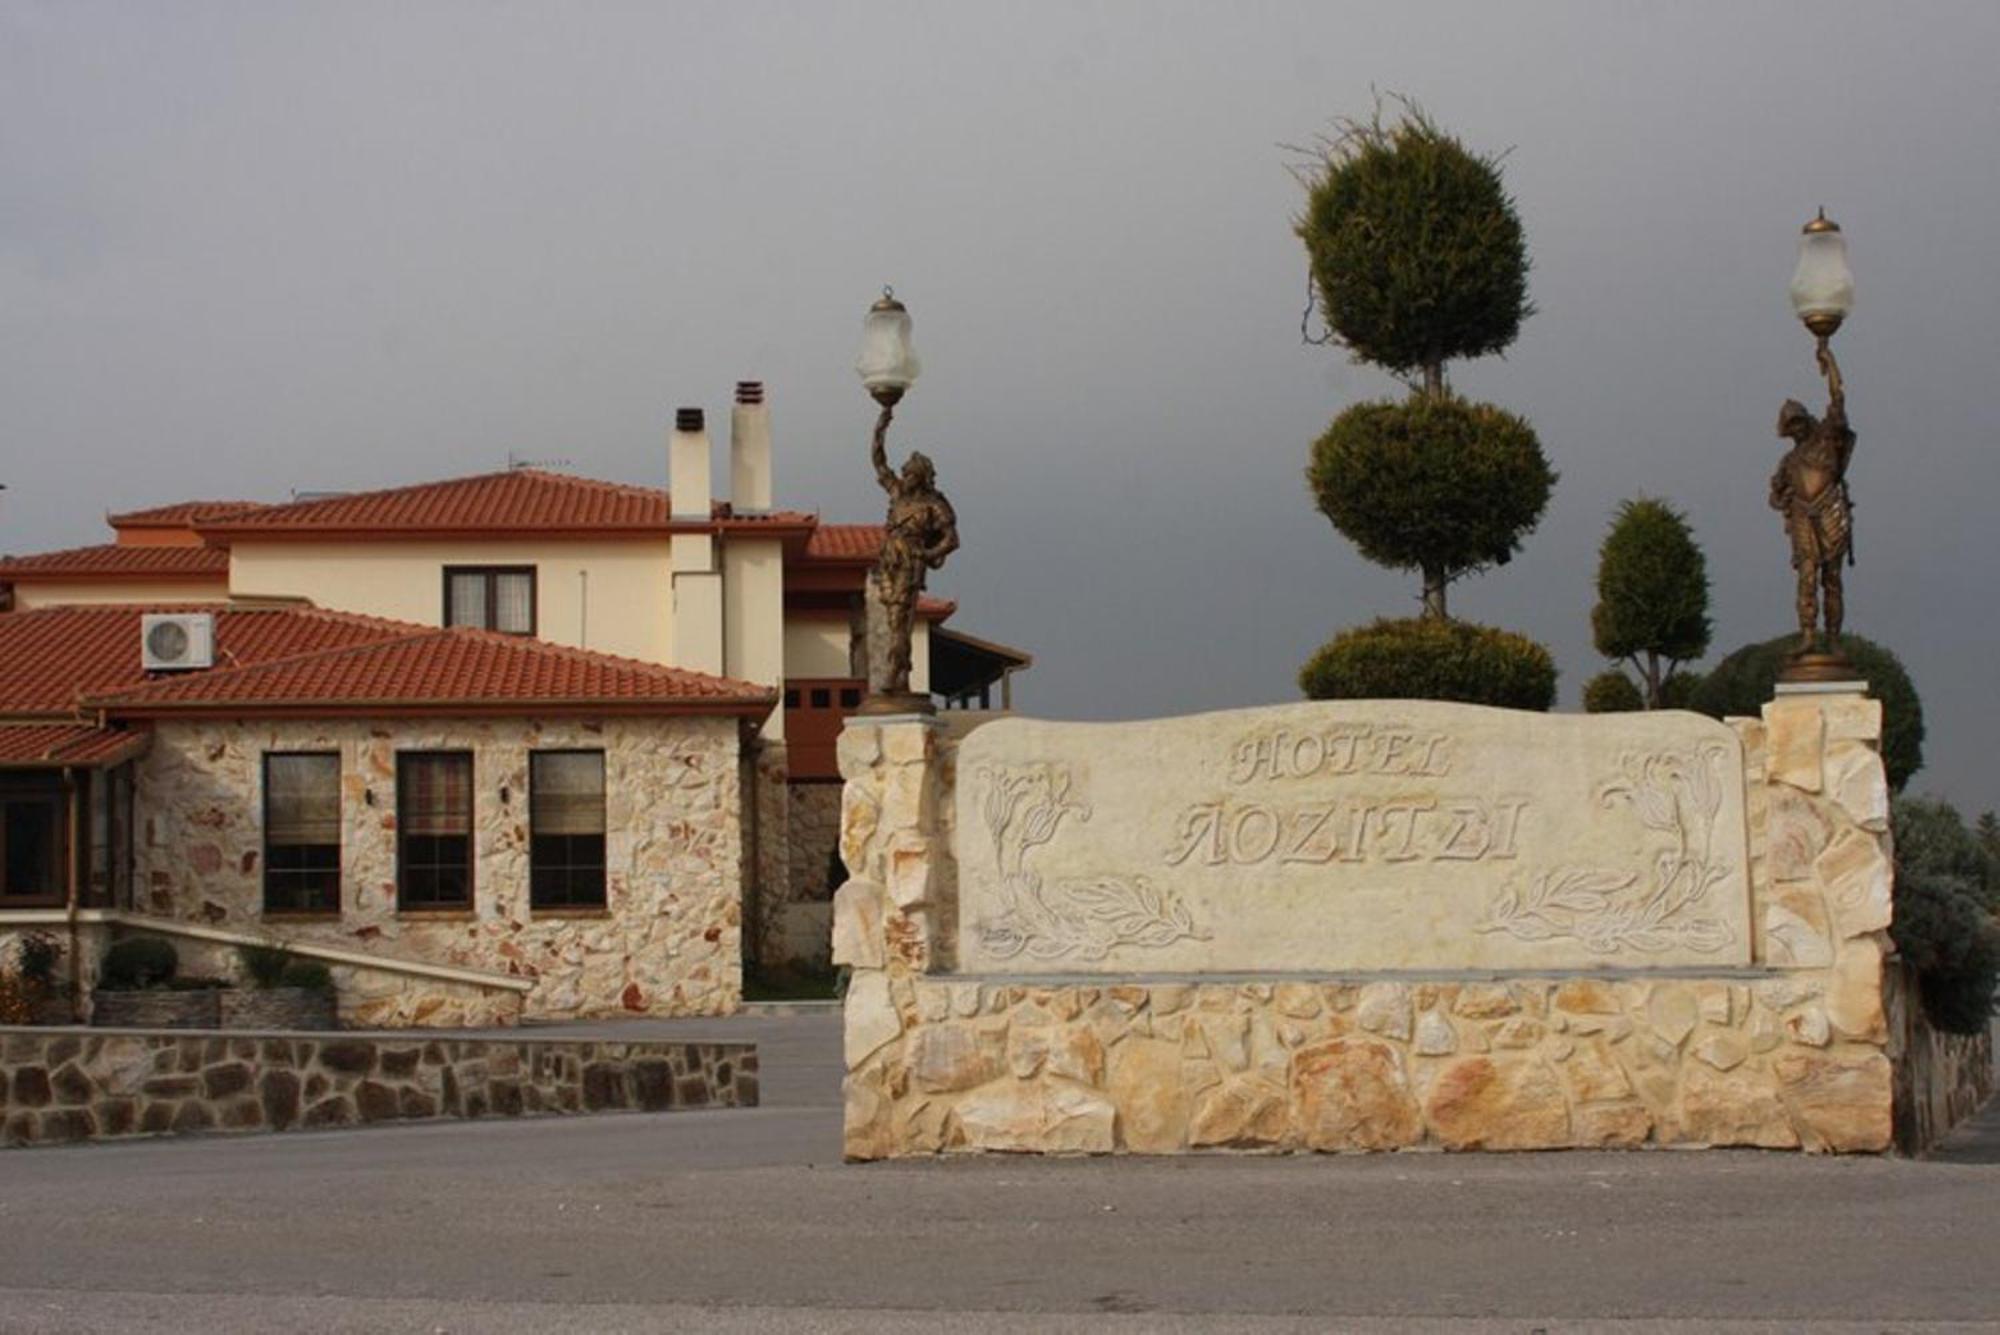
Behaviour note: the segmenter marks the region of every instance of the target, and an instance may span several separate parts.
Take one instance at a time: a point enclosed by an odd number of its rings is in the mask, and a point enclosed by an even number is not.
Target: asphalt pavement
[[[816,1016],[604,1025],[619,1036],[746,1037],[761,1045],[765,1105],[756,1110],[392,1126],[318,1133],[148,1141],[0,1152],[0,1331],[992,1331],[1562,1331],[2000,1330],[2000,1110],[1991,1108],[1935,1159],[1831,1158],[1754,1151],[1082,1159],[995,1156],[849,1166],[839,1162],[839,1018]]]

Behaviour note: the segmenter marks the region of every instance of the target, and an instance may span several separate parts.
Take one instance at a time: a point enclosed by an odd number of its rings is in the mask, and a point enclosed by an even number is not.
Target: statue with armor
[[[1824,417],[1816,418],[1798,401],[1787,399],[1780,411],[1776,434],[1792,442],[1771,478],[1769,504],[1783,516],[1797,579],[1797,611],[1801,639],[1797,657],[1826,653],[1837,657],[1844,612],[1842,565],[1853,563],[1852,503],[1845,478],[1857,437],[1848,425],[1841,374],[1825,337],[1819,338],[1817,361],[1828,382],[1831,397]],[[1824,610],[1824,639],[1819,632],[1821,606]]]
[[[888,620],[883,682],[870,686],[884,697],[907,697],[910,693],[913,626],[917,601],[925,586],[927,571],[939,569],[960,543],[952,504],[937,490],[934,464],[922,452],[912,452],[899,474],[889,467],[884,440],[892,409],[884,405],[873,441],[871,455],[877,478],[889,498],[885,538],[873,577]]]

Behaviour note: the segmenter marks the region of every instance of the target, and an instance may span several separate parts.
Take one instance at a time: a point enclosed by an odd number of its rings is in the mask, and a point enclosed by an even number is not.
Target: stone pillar
[[[950,778],[940,745],[942,726],[936,719],[914,716],[851,717],[838,740],[838,759],[844,781],[839,847],[850,877],[835,895],[832,959],[852,970],[844,1010],[845,1091],[844,1152],[849,1159],[872,1159],[894,1153],[897,1142],[892,1120],[899,1091],[889,1088],[903,1065],[898,1055],[904,1030],[916,1022],[915,980],[949,959],[951,926],[946,907],[955,899],[948,827],[951,805]]]

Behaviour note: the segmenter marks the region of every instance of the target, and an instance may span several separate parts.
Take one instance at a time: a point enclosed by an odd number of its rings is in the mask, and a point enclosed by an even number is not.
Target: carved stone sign
[[[960,746],[955,796],[962,968],[983,972],[1223,972],[1725,966],[1750,962],[1748,851],[1741,744],[1727,726],[1693,714],[1549,715],[1426,702],[1371,701],[1300,704],[1134,723],[1088,724],[1006,719],[975,729]]]

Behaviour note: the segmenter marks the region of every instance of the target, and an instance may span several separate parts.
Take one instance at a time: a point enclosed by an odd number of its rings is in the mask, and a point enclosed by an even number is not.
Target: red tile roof
[[[31,578],[99,580],[180,580],[210,576],[226,581],[231,555],[225,548],[196,546],[134,546],[113,543],[65,550],[0,558],[0,580]]]
[[[253,501],[205,501],[195,500],[107,515],[107,521],[113,529],[162,527],[177,528],[187,527],[200,520],[217,519],[260,508],[266,503]]]
[[[564,533],[629,535],[667,532],[675,525],[668,491],[522,468],[455,479],[292,502],[198,522],[200,531],[223,541],[239,536],[309,538],[319,536],[365,534],[435,535]],[[815,522],[813,515],[794,512],[736,516],[720,503],[712,508],[712,520],[730,527],[807,526]]]
[[[886,533],[885,526],[878,524],[820,524],[813,533],[806,546],[806,557],[813,560],[873,562],[879,555]]]
[[[299,607],[81,605],[44,608],[0,614],[0,716],[72,714],[83,697],[141,685],[148,679],[140,660],[140,616],[152,611],[206,611],[215,614],[217,662],[224,665],[254,663],[331,648],[377,641],[427,630],[414,624]]]
[[[152,739],[148,731],[124,731],[73,724],[0,724],[0,769],[49,768],[64,766],[100,767],[119,763],[144,751]]]
[[[563,710],[730,713],[761,717],[777,699],[775,690],[746,682],[466,627],[430,630],[346,648],[331,649],[243,667],[175,675],[92,699],[90,705],[126,715],[188,710],[231,713],[271,711],[350,711],[475,708],[482,713]]]

